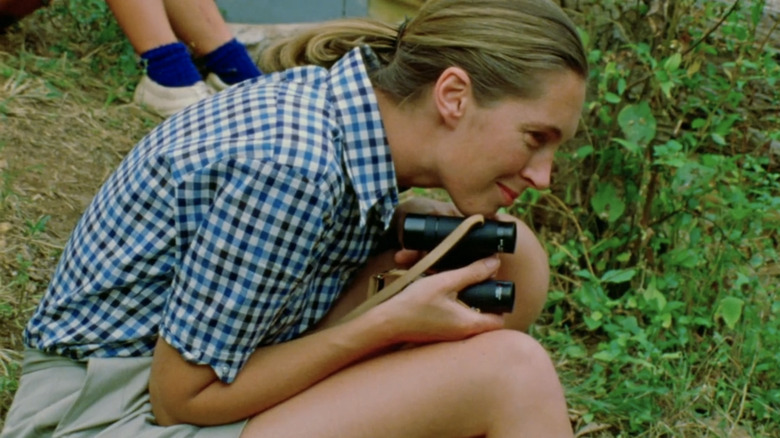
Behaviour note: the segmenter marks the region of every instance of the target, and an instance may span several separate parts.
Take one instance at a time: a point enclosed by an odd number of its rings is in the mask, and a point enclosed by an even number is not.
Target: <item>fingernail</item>
[[[492,257],[485,260],[485,263],[488,268],[492,270],[498,268],[500,262],[498,258],[496,257]]]

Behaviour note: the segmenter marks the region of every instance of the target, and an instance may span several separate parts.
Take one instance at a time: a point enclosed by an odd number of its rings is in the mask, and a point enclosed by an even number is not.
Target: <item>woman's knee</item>
[[[490,358],[485,363],[494,369],[490,371],[508,371],[526,373],[550,373],[555,374],[554,366],[547,351],[537,340],[525,333],[507,329],[484,333],[471,338],[468,342],[473,342],[475,351],[479,357]]]
[[[516,294],[515,307],[513,313],[505,315],[506,327],[526,332],[530,326],[539,316],[546,302],[550,275],[548,256],[543,246],[531,229],[522,221],[515,217],[505,214],[499,216],[499,220],[512,222],[516,223],[517,235],[515,249],[513,253],[501,255],[501,267],[497,276],[498,278],[515,282]]]
[[[476,356],[481,358],[486,368],[482,370],[483,383],[492,395],[487,402],[496,409],[507,409],[513,412],[521,406],[531,405],[539,407],[546,406],[551,412],[555,411],[558,417],[565,417],[565,400],[563,390],[553,363],[548,353],[540,343],[527,334],[513,330],[499,330],[474,337]]]

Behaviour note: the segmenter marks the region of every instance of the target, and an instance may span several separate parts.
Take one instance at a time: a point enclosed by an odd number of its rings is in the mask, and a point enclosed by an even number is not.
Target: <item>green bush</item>
[[[780,359],[777,237],[780,226],[780,171],[769,145],[780,138],[779,51],[756,36],[764,2],[697,2],[685,0],[665,3],[667,9],[652,11],[642,2],[589,1],[581,20],[593,70],[581,139],[559,155],[556,185],[550,191],[527,194],[516,211],[544,232],[554,273],[548,323],[538,331],[564,365],[564,381],[580,426],[604,424],[621,436],[696,436],[695,431],[727,432],[738,426],[760,436],[780,434]]]

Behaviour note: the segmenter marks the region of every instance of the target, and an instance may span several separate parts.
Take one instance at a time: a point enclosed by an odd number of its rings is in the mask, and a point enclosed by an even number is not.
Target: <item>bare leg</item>
[[[233,36],[213,0],[164,0],[164,8],[174,32],[179,38],[183,42],[193,50],[196,54],[201,56],[209,53],[231,40]]]
[[[548,255],[537,238],[532,231],[524,222],[510,215],[500,215],[499,219],[503,221],[514,221],[517,226],[517,239],[514,253],[500,255],[501,265],[497,277],[504,280],[510,280],[515,283],[516,295],[514,310],[511,314],[505,315],[505,326],[516,330],[527,331],[532,323],[537,319],[542,311],[547,298],[550,272]]]
[[[252,419],[242,436],[403,437],[461,437],[476,436],[499,437],[572,437],[572,430],[567,418],[565,399],[555,371],[545,351],[535,340],[520,332],[506,330],[486,333],[461,342],[431,344],[375,357],[340,372],[301,394]],[[518,287],[518,314],[507,317],[507,327],[528,326],[538,315],[546,297],[549,272],[546,253],[528,227],[519,222],[517,252],[502,258],[503,276],[524,281]],[[368,277],[394,267],[392,251],[370,259],[319,327],[331,325],[365,299]]]
[[[151,49],[182,40],[186,44],[198,55],[206,54],[227,42],[233,37],[213,0],[194,0],[185,2],[178,0],[106,0],[109,6],[125,34],[137,53],[143,53]]]
[[[106,0],[109,7],[126,36],[136,52],[140,54],[161,46],[177,42],[178,40],[166,16],[166,11],[162,0]]]
[[[301,437],[460,437],[480,436],[495,437],[572,437],[561,387],[550,360],[542,347],[527,335],[516,331],[503,330],[481,334],[464,341],[433,344],[392,353],[368,360],[341,371],[304,392],[251,419],[241,437],[270,436]]]

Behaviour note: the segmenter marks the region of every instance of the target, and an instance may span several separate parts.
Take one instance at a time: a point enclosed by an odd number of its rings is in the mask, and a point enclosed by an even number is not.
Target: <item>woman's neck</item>
[[[398,187],[433,187],[438,186],[439,178],[436,166],[435,153],[439,143],[439,118],[435,106],[426,98],[419,99],[413,103],[408,102],[400,106],[384,92],[377,90],[376,94],[380,111],[396,172]]]

